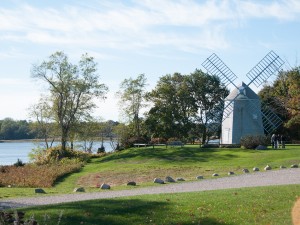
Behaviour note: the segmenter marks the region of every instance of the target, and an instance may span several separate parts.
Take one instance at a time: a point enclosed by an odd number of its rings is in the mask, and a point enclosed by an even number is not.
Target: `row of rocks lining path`
[[[16,208],[45,205],[81,201],[88,200],[103,199],[120,197],[131,196],[146,195],[151,194],[172,193],[195,192],[201,191],[227,189],[249,187],[295,184],[300,184],[300,168],[294,169],[286,169],[276,170],[239,175],[232,176],[191,182],[179,183],[175,183],[163,185],[141,188],[137,188],[130,190],[121,190],[117,191],[109,190],[99,192],[66,194],[50,196],[42,196],[23,198],[9,199],[0,202],[0,209]]]

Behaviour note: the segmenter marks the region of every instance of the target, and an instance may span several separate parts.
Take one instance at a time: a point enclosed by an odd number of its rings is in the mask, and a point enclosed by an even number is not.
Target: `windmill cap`
[[[255,99],[259,100],[259,96],[249,87],[243,82],[242,83],[242,84],[237,86],[237,88],[236,88],[232,91],[230,93],[225,99],[226,100],[231,100],[236,98],[237,99],[244,99],[246,98],[251,99]]]

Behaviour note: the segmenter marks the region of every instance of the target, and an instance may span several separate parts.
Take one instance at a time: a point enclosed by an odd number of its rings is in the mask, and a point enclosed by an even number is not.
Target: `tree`
[[[77,65],[70,63],[67,55],[62,52],[56,52],[49,57],[49,59],[38,65],[34,65],[31,72],[32,77],[43,81],[47,84],[50,92],[49,99],[49,104],[55,120],[60,130],[61,142],[61,154],[63,155],[66,149],[67,142],[69,138],[70,133],[75,127],[78,121],[84,120],[89,117],[92,111],[96,106],[94,102],[93,103],[94,98],[99,98],[103,99],[108,89],[104,84],[99,83],[99,76],[97,73],[97,65],[94,61],[93,57],[90,57],[86,54],[82,55],[81,59]]]
[[[29,124],[26,120],[22,120],[16,121],[11,118],[5,118],[4,120],[0,121],[0,139],[9,140],[26,139],[33,138],[34,136],[34,134],[30,132],[29,125]]]
[[[205,73],[200,70],[196,69],[195,72],[191,73],[188,77],[188,86],[194,102],[195,115],[194,119],[197,124],[201,124],[203,129],[202,130],[202,144],[206,143],[207,137],[208,126],[213,124],[211,123],[221,124],[222,113],[224,100],[229,93],[228,89],[223,85],[220,82],[219,78],[216,76],[211,76]]]
[[[187,76],[183,75],[179,73],[175,73],[172,75],[166,75],[160,78],[154,90],[153,90],[147,94],[147,100],[153,102],[153,107],[149,111],[145,123],[148,128],[148,130],[152,133],[151,137],[160,137],[168,139],[172,137],[177,138],[182,138],[187,137],[188,129],[189,131],[192,125],[191,117],[194,110],[193,108],[194,106],[192,100],[193,100],[187,85]]]
[[[44,97],[40,99],[38,103],[30,107],[29,112],[31,118],[35,121],[30,124],[31,130],[36,134],[36,138],[43,139],[45,143],[47,149],[51,147],[53,147],[52,146],[57,134],[58,134],[57,130],[57,126],[55,126],[55,122],[53,113],[52,115],[52,110],[49,104],[49,100],[44,96]]]
[[[119,104],[125,115],[128,119],[129,123],[133,123],[133,132],[135,136],[140,137],[140,115],[141,109],[145,106],[144,101],[146,91],[145,88],[147,80],[144,74],[140,74],[136,79],[131,79],[133,78],[126,79],[122,82],[120,86],[120,91],[116,93],[118,95],[120,99]]]
[[[300,139],[300,67],[295,67],[290,70],[286,71],[281,71],[276,79],[273,84],[264,86],[262,90],[258,93],[263,103],[271,107],[273,112],[274,112],[284,120],[284,126],[292,137]]]
[[[195,135],[195,131],[199,134],[198,137],[202,136],[203,144],[207,138],[207,131],[206,127],[212,123],[221,123],[215,119],[215,115],[222,113],[222,106],[224,98],[228,95],[228,90],[222,85],[217,77],[206,74],[199,70],[197,70],[189,75],[184,75],[177,73],[161,77],[156,86],[148,95],[148,101],[152,101],[153,106],[148,113],[147,118],[145,122],[154,137],[159,137],[168,138],[172,137],[179,138],[188,138]]]

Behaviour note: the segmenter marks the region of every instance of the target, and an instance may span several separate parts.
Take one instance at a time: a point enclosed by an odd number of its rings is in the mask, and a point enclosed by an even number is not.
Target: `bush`
[[[165,138],[152,138],[150,142],[152,144],[165,144],[167,142]]]
[[[246,136],[243,136],[241,139],[241,146],[246,149],[254,149],[258,146],[261,145],[265,146],[269,145],[269,138],[263,135],[250,135]]]
[[[101,153],[105,153],[105,148],[102,144],[100,148],[98,148],[97,153],[100,154]]]
[[[25,165],[26,164],[21,161],[23,160],[17,159],[17,162],[13,164],[15,167],[21,167]]]
[[[133,147],[134,145],[134,144],[138,143],[142,144],[140,143],[148,143],[146,139],[142,137],[132,137],[127,140],[125,141],[122,141],[122,147],[127,148]]]
[[[73,150],[71,148],[67,148],[62,154],[61,150],[61,146],[54,146],[56,147],[49,148],[45,150],[46,149],[33,149],[31,153],[30,152],[30,157],[33,162],[39,165],[47,164],[57,162],[65,158],[70,159],[76,158],[77,159],[81,162],[86,162],[91,158],[91,154],[85,152]]]

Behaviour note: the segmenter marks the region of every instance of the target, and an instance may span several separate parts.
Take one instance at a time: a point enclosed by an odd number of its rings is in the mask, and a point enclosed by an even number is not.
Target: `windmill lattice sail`
[[[219,77],[222,83],[226,85],[232,84],[235,88],[226,98],[225,100],[222,119],[221,144],[239,144],[241,137],[248,135],[257,135],[266,133],[268,134],[272,132],[281,125],[282,121],[272,110],[266,106],[261,106],[260,98],[258,96],[249,86],[253,83],[257,87],[264,83],[269,77],[278,72],[284,63],[282,59],[273,51],[270,51],[257,65],[246,74],[250,81],[247,86],[245,83],[237,86],[234,82],[237,77],[216,54],[213,54],[202,63],[202,65],[211,75],[215,75]],[[210,124],[209,129],[220,129],[215,122],[214,124]]]

